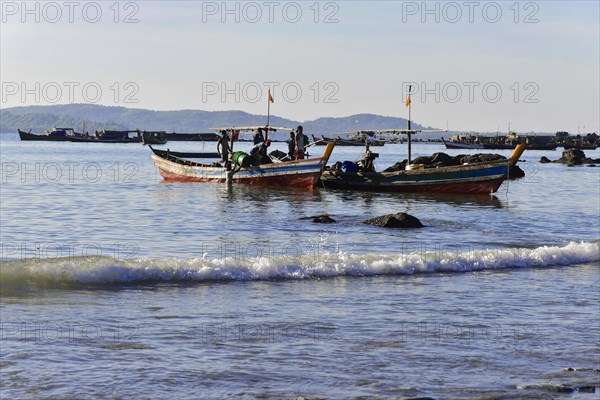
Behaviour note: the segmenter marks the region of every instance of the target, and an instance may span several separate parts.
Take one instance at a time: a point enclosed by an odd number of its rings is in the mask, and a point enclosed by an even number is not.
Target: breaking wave
[[[571,242],[564,246],[544,246],[536,248],[515,248],[453,252],[449,250],[378,254],[362,254],[358,255],[336,252],[314,256],[286,257],[282,256],[245,258],[228,257],[220,259],[202,258],[179,258],[169,259],[145,258],[124,261],[106,257],[80,257],[18,260],[4,262],[0,271],[0,282],[4,292],[23,287],[57,288],[84,285],[126,284],[162,282],[240,281],[278,279],[300,279],[345,276],[403,275],[443,272],[462,272],[518,268],[555,267],[600,261],[600,240],[592,243],[580,242]]]

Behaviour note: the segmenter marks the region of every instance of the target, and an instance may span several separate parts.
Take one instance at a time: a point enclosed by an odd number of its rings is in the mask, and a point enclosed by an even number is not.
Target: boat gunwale
[[[182,158],[170,155],[169,158],[164,157],[161,155],[154,153],[151,156],[155,161],[158,160],[183,167],[189,167],[200,170],[207,171],[227,171],[226,166],[220,166],[220,167],[199,163]],[[318,164],[323,163],[323,157],[319,157],[317,158],[279,162],[275,162],[268,164],[261,164],[257,166],[245,167],[241,168],[240,171],[255,171],[266,170],[284,167],[302,166],[304,164]]]
[[[406,170],[383,172],[349,172],[325,170],[324,173],[342,177],[349,177],[353,176],[362,177],[376,177],[378,176],[387,177],[400,176],[398,175],[416,176],[425,174],[442,173],[458,171],[462,171],[477,170],[483,167],[493,167],[502,166],[506,164],[511,165],[511,160],[507,159],[503,160],[458,165],[441,167],[410,170]]]
[[[426,180],[404,181],[363,182],[354,180],[349,182],[343,182],[338,179],[323,179],[323,175],[321,178],[321,182],[323,182],[325,187],[330,184],[337,185],[341,187],[348,186],[365,188],[366,187],[373,186],[377,188],[388,187],[403,187],[418,186],[441,185],[447,184],[451,185],[480,182],[497,181],[503,181],[507,179],[506,174],[496,174],[494,175],[456,178],[451,180],[444,179],[440,180]]]

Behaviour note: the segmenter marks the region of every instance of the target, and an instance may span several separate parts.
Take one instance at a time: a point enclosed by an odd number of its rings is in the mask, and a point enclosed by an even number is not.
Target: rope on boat
[[[507,173],[507,177],[506,182],[507,182],[505,194],[507,202],[508,202],[508,197],[510,178],[510,162],[511,161],[507,160],[507,166],[508,164]]]

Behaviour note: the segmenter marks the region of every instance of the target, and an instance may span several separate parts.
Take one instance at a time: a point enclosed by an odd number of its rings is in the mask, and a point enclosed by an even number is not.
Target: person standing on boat
[[[228,162],[229,160],[230,148],[229,142],[229,138],[226,131],[224,130],[220,132],[223,135],[219,139],[217,143],[217,150],[220,155],[223,162]]]
[[[292,130],[290,133],[290,137],[287,142],[288,144],[288,156],[290,160],[294,160],[295,159],[296,145],[296,140],[294,131]]]
[[[298,126],[296,133],[295,140],[296,138],[296,149],[295,153],[296,157],[295,156],[295,160],[304,159],[304,141],[303,128],[302,126]]]
[[[253,137],[253,144],[256,145],[264,141],[262,130],[261,128],[258,128],[255,133]]]

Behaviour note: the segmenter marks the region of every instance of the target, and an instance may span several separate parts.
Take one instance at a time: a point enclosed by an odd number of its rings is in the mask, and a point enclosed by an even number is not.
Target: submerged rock
[[[299,218],[301,220],[312,220],[313,223],[335,223],[336,221],[332,218],[329,216],[325,214],[322,215],[305,217]]]
[[[595,386],[582,386],[578,388],[578,391],[582,393],[595,393]]]
[[[435,398],[427,397],[413,397],[409,398],[405,398],[404,400],[436,400]]]
[[[335,223],[336,221],[327,215],[324,215],[313,218],[312,221],[314,223]]]
[[[565,385],[561,385],[557,387],[556,388],[556,392],[561,393],[572,393],[576,390],[573,388]]]
[[[405,213],[400,213],[396,214],[390,214],[379,217],[374,218],[364,221],[365,224],[375,225],[377,226],[389,228],[419,228],[423,227],[423,225],[418,218]]]
[[[595,164],[600,163],[600,159],[594,159],[587,157],[582,160],[583,165],[584,164]]]

